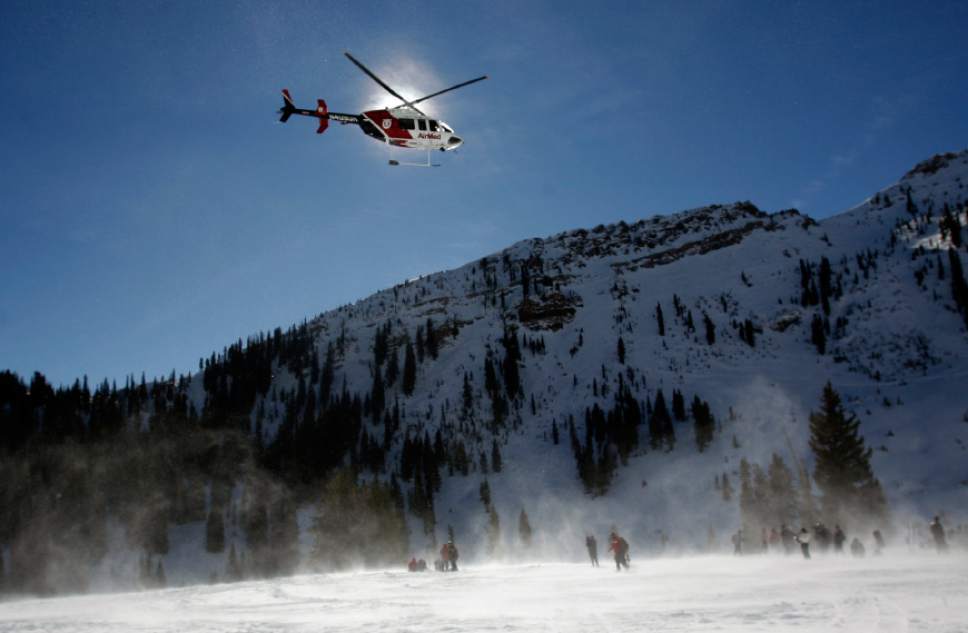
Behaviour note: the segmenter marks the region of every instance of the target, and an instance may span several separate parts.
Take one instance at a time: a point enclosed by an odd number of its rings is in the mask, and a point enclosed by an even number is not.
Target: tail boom
[[[285,123],[293,114],[297,115],[313,117],[319,119],[319,123],[316,133],[321,135],[328,127],[329,120],[335,120],[345,124],[359,124],[360,117],[356,115],[341,113],[329,112],[326,102],[321,99],[317,99],[317,107],[313,109],[296,108],[288,90],[283,88],[282,92],[284,101],[283,107],[278,111],[281,115],[280,122]]]

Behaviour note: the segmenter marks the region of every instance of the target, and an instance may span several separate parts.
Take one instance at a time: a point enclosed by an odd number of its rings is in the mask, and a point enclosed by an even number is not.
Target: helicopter
[[[316,134],[325,133],[330,120],[344,124],[354,124],[359,126],[364,134],[376,140],[396,147],[427,150],[427,161],[423,163],[412,163],[389,160],[391,166],[402,165],[424,167],[437,167],[430,160],[431,150],[452,151],[461,146],[464,142],[447,123],[429,116],[415,106],[420,103],[443,94],[472,84],[487,79],[486,75],[469,80],[420,98],[408,101],[377,76],[348,52],[344,52],[345,56],[364,73],[402,103],[397,106],[355,114],[330,112],[325,101],[319,98],[315,109],[297,108],[287,88],[282,90],[284,102],[280,111],[280,122],[285,123],[293,114],[317,118],[319,122]]]

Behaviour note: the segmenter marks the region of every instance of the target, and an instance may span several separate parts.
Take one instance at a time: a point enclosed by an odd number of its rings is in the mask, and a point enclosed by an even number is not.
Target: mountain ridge
[[[429,551],[453,528],[470,560],[523,553],[515,525],[525,510],[535,531],[528,556],[581,556],[583,537],[618,525],[639,551],[720,549],[745,517],[738,504],[740,483],[779,458],[802,479],[799,496],[813,497],[808,422],[828,381],[842,396],[847,412],[857,417],[897,527],[927,514],[961,511],[968,478],[961,465],[968,450],[968,408],[963,397],[968,289],[962,280],[968,150],[930,158],[850,210],[818,221],[791,209],[768,214],[749,202],[705,206],[672,214],[525,239],[465,265],[403,282],[294,326],[248,337],[203,360],[197,374],[138,384],[54,390],[35,377],[30,386],[0,372],[0,414],[12,418],[3,446],[30,462],[30,443],[117,437],[137,444],[159,473],[140,482],[123,460],[117,468],[156,493],[147,509],[140,493],[118,504],[136,518],[118,518],[127,526],[100,564],[101,574],[137,575],[140,551],[164,565],[172,582],[200,581],[227,573],[226,550],[258,560],[252,500],[263,494],[302,503],[296,529],[301,561],[311,558],[314,508],[322,480],[347,467],[359,481],[384,482],[405,514],[412,551]],[[25,505],[11,528],[0,521],[0,542],[25,538],[15,522],[48,502]],[[204,551],[212,525],[222,526],[223,549]]]

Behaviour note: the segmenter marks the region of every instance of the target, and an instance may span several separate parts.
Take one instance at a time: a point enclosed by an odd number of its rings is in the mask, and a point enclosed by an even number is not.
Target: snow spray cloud
[[[643,424],[638,451],[631,456],[627,465],[617,468],[607,494],[597,497],[589,496],[575,476],[573,459],[566,450],[549,451],[537,456],[524,439],[512,438],[508,448],[508,463],[529,463],[524,469],[488,476],[492,502],[499,519],[499,536],[495,539],[488,530],[492,522],[477,493],[478,478],[459,478],[449,481],[445,496],[452,506],[441,503],[438,513],[440,524],[448,520],[442,517],[460,516],[454,526],[469,556],[490,560],[586,560],[585,536],[595,535],[600,559],[608,559],[608,533],[614,528],[631,543],[633,555],[648,555],[722,551],[729,546],[729,536],[739,528],[740,460],[744,458],[766,469],[773,454],[779,454],[795,476],[799,464],[807,466],[808,411],[784,389],[760,376],[713,400],[713,409],[720,431],[715,441],[701,453],[696,450],[691,422],[676,422],[677,448],[671,451],[650,449]],[[524,510],[532,530],[530,546],[526,546],[518,527]],[[731,494],[723,493],[723,486],[731,487]],[[438,532],[446,531],[446,525],[438,524]],[[515,455],[515,443],[522,445]]]

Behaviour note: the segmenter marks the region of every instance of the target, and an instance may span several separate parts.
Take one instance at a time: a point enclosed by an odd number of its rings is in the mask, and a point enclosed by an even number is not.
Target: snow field
[[[859,560],[834,556],[805,561],[798,557],[757,556],[740,558],[725,556],[633,560],[632,572],[617,573],[604,556],[600,568],[574,563],[471,567],[457,573],[373,571],[315,575],[124,594],[110,594],[13,601],[0,604],[0,631],[41,631],[71,633],[94,631],[201,631],[219,633],[234,631],[448,631],[457,633],[483,631],[771,631],[968,631],[968,556],[938,556],[926,553],[919,555],[893,555]]]

